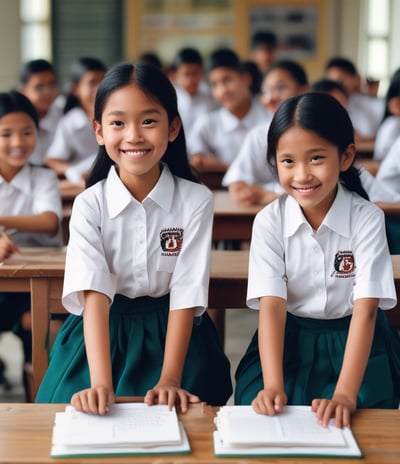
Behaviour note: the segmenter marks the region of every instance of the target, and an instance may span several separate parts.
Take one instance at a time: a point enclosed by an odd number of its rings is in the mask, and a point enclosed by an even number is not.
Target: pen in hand
[[[1,230],[0,233],[1,233],[1,237],[12,246],[14,252],[20,253],[20,251],[19,249],[14,243],[7,233],[3,230]]]

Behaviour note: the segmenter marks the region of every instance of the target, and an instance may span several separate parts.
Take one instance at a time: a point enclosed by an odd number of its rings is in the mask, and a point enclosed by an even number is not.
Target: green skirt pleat
[[[310,405],[314,398],[332,398],[341,368],[351,317],[335,320],[320,320],[296,317],[288,313],[285,331],[284,358],[284,379],[285,391],[288,397],[288,405]],[[372,349],[357,400],[357,408],[398,408],[400,396],[400,337],[391,326],[383,311],[378,312]],[[235,404],[250,404],[263,387],[263,382],[258,347],[258,335],[257,330],[244,356],[239,363],[236,374]]]
[[[144,396],[148,390],[155,386],[159,379],[162,366],[169,309],[169,297],[155,298],[146,297],[131,299],[117,294],[110,309],[110,343],[114,388],[116,396]],[[181,386],[211,405],[224,405],[232,393],[229,361],[224,353],[214,325],[206,312],[199,318],[195,318],[190,342],[184,367]],[[83,334],[83,320],[81,316],[69,315],[58,333],[50,355],[49,366],[38,391],[36,403],[50,403],[69,402],[73,394],[90,386],[90,379]]]

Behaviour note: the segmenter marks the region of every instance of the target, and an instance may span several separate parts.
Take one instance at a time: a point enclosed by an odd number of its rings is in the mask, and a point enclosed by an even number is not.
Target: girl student
[[[143,395],[148,404],[160,403],[172,406],[178,399],[184,412],[188,402],[204,401],[218,405],[225,404],[232,392],[229,362],[222,350],[215,327],[205,312],[208,292],[213,204],[212,195],[206,187],[197,183],[188,164],[184,134],[177,108],[176,92],[168,78],[154,66],[139,63],[117,65],[108,72],[99,87],[95,102],[94,128],[100,147],[97,159],[87,181],[88,188],[75,198],[70,223],[70,239],[67,249],[64,286],[62,302],[71,313],[59,332],[51,354],[49,366],[36,398],[38,402],[70,402],[79,410],[94,413],[105,414],[108,403],[114,402],[116,396]]]
[[[81,57],[72,64],[70,79],[70,89],[67,95],[64,110],[64,115],[60,121],[44,162],[49,167],[55,171],[61,179],[65,177],[69,182],[76,184],[82,184],[96,156],[98,147],[92,124],[95,95],[99,84],[106,71],[106,66],[99,59],[92,57]]]
[[[391,261],[386,240],[383,211],[367,200],[356,169],[352,165],[355,154],[353,128],[346,110],[335,98],[327,94],[310,92],[293,97],[282,103],[275,114],[268,132],[268,160],[276,170],[286,194],[268,205],[258,214],[254,222],[250,253],[247,301],[249,307],[260,310],[258,329],[237,369],[235,398],[236,404],[251,404],[256,412],[272,415],[283,410],[286,404],[309,404],[323,426],[333,417],[337,426],[347,426],[356,408],[398,408],[400,393],[400,339],[381,310],[394,307],[396,300]]]
[[[62,217],[62,209],[57,176],[49,169],[29,164],[29,160],[35,148],[39,121],[38,114],[29,99],[17,91],[6,93],[0,93],[0,231],[0,262],[20,251],[20,247],[37,246],[61,246],[60,224]],[[0,332],[12,330],[22,339],[26,362],[31,360],[30,293],[21,293],[5,292],[0,294]]]
[[[265,158],[267,147],[267,133],[270,121],[256,125],[245,137],[237,155],[229,167],[222,181],[222,185],[228,188],[230,194],[235,201],[246,204],[267,204],[282,194],[282,189],[268,165]],[[305,70],[299,63],[289,60],[282,60],[272,64],[264,75],[262,83],[260,101],[268,112],[272,116],[280,104],[289,97],[308,90],[308,80]]]

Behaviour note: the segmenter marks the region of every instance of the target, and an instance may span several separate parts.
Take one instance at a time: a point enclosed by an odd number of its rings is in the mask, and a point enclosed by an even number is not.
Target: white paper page
[[[228,406],[220,409],[216,423],[224,444],[228,446],[259,446],[263,445],[298,446],[316,446],[321,447],[326,446],[345,447],[346,443],[342,429],[335,427],[332,421],[328,427],[324,427],[317,422],[315,415],[309,407],[287,406],[283,412],[273,416],[268,416],[255,413],[251,406]]]
[[[57,413],[53,435],[53,444],[61,444],[69,446],[80,445],[101,446],[114,445],[151,446],[165,444],[181,444],[181,436],[177,416],[175,409],[170,411],[166,405],[159,405],[149,406],[143,403],[112,404],[108,413],[103,416],[93,415],[75,411],[71,406],[67,406],[65,413]]]

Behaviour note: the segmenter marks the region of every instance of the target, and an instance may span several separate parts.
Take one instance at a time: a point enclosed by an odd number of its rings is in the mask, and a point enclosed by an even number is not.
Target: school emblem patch
[[[336,277],[345,278],[354,277],[355,273],[355,263],[354,256],[352,251],[338,251],[335,256],[334,262],[334,266]]]
[[[179,255],[182,247],[183,237],[184,232],[183,228],[168,228],[164,229],[161,229],[160,234],[160,241],[162,252],[162,256],[175,256]]]

